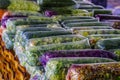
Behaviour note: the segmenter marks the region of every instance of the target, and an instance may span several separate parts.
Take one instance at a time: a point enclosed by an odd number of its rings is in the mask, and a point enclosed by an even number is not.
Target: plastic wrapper
[[[37,38],[29,39],[25,45],[26,46],[22,46],[17,40],[14,44],[14,50],[16,53],[18,57],[20,62],[26,62],[23,60],[27,60],[26,55],[24,54],[26,49],[28,49],[30,47],[43,45],[54,44],[59,44],[69,42],[82,41],[80,40],[86,39],[86,38],[82,36],[72,35],[62,35],[58,36],[53,36],[49,37]],[[18,38],[19,40],[19,37]]]
[[[109,20],[120,20],[120,16],[114,15],[102,14],[98,14],[94,17],[99,18],[100,21]]]
[[[29,14],[26,12],[27,13],[22,13],[18,14],[19,12],[18,13],[14,14],[16,13],[11,13],[11,15],[4,16],[1,21],[2,25],[2,27],[6,28],[6,26],[7,20],[12,18],[16,19],[22,18],[26,18],[31,15],[39,15],[37,16],[41,15],[36,13],[35,14],[31,14],[33,13]],[[12,19],[12,20],[13,20],[14,19]]]
[[[77,9],[89,9],[89,11],[92,11],[94,9],[105,9],[101,6],[97,6],[93,5],[95,6],[85,5],[81,6],[83,5],[79,6],[76,6]]]
[[[71,6],[75,4],[74,1],[68,0],[64,1],[66,0],[54,1],[56,0],[38,0],[39,4],[42,4],[42,7],[60,7]]]
[[[41,16],[43,15],[35,11],[12,11],[4,13],[8,15],[4,15],[2,18],[1,22],[3,27],[6,28],[6,23],[9,18],[24,18],[30,16]]]
[[[76,1],[74,0],[77,4],[79,9],[79,7],[85,7],[83,6],[88,7],[97,7],[95,6],[100,7],[102,6],[97,5],[95,5],[89,1],[85,0],[87,1],[78,1],[80,0]],[[103,8],[104,7],[102,7],[102,8]]]
[[[56,30],[60,30],[59,29],[59,28],[63,27],[59,24],[49,24],[48,23],[47,28],[56,28]],[[58,29],[57,29],[57,28],[58,28]]]
[[[37,31],[51,31],[51,29],[46,27],[29,27],[25,28],[19,28],[20,31],[24,33],[25,32],[30,31],[34,31],[32,32]]]
[[[109,62],[113,62],[113,60],[105,58],[94,58],[96,57],[92,58],[88,57],[84,58],[86,57],[82,58],[77,57],[79,58],[75,57],[77,58],[70,57],[72,58],[65,58],[61,57],[63,58],[54,58],[50,60],[47,64],[45,68],[45,72],[46,70],[45,74],[47,78],[47,79],[52,80],[65,80],[65,78],[67,74],[67,72],[69,68],[72,64],[79,64],[94,63]]]
[[[14,49],[16,53],[23,52],[21,53],[25,53],[23,51],[25,46],[23,46],[27,43],[24,43],[28,41],[22,42],[24,41],[20,41],[22,40],[21,36],[22,38],[23,33],[28,32],[32,32],[30,31],[35,32],[38,30],[44,32],[45,34],[45,30],[46,31],[53,30],[53,33],[55,31],[55,35],[57,31],[56,30],[65,30],[61,28],[52,28],[38,27],[40,28],[36,27],[36,28],[31,27],[29,28],[23,28],[18,30],[15,37],[14,45]],[[61,33],[61,35],[64,34],[70,34],[72,33],[63,31],[63,33],[59,31],[58,31],[59,33],[57,35]],[[24,45],[22,45],[18,42],[20,42]],[[51,36],[53,35],[52,33]],[[49,35],[49,32],[48,33]],[[37,34],[36,33],[36,35],[37,35]],[[41,35],[42,35],[42,34],[41,33]],[[43,31],[43,30],[44,30],[44,31]]]
[[[50,24],[35,24],[31,25],[33,24],[29,25],[21,25],[16,27],[17,31],[16,29],[16,33],[18,30],[21,30],[29,28],[39,28],[39,27],[43,28],[47,28],[51,30],[64,30],[66,29],[62,28],[60,24],[58,24],[54,23],[56,24],[52,23]],[[44,30],[43,29],[43,31],[44,31]]]
[[[29,32],[31,31],[27,32],[23,33],[23,34],[20,38],[19,36],[20,43],[21,41],[24,46],[25,44],[26,43],[28,39],[37,38],[45,37],[52,36],[62,35],[73,34],[69,31],[40,31],[32,32],[34,31]],[[39,35],[38,36],[38,34],[39,34]]]
[[[38,38],[29,39],[27,43],[26,44],[26,49],[30,47],[43,45],[54,44],[59,44],[69,42],[82,41],[80,40],[86,39],[86,38],[80,35],[61,35],[57,36],[52,36],[48,37]]]
[[[37,74],[33,76],[33,78],[32,76],[30,80],[47,80],[47,77],[46,79],[45,74],[41,75]]]
[[[45,37],[52,36],[62,35],[73,34],[69,31],[65,31],[61,30],[63,31],[37,31],[33,32],[33,31],[24,32],[20,31],[21,32],[18,31],[15,37],[15,41],[17,42],[21,42],[24,43],[25,46],[25,43],[28,39],[37,38]],[[39,34],[41,35],[38,35]]]
[[[88,49],[84,50],[68,50],[54,51],[50,51],[43,54],[42,57],[39,57],[39,61],[41,62],[44,67],[48,61],[53,58],[66,57],[96,57],[109,58],[117,60],[118,57],[116,57],[118,56],[113,53],[107,51],[95,49],[94,50],[92,49]]]
[[[15,41],[19,41],[20,39],[21,36],[22,38],[23,33],[27,32],[31,32],[32,30],[32,32],[41,31],[61,31],[59,30],[63,31],[61,30],[65,31],[65,29],[60,27],[52,27],[48,26],[51,28],[44,27],[40,26],[42,27],[37,26],[39,27],[35,26],[37,27],[32,26],[26,27],[28,26],[19,26],[21,27],[17,28],[16,37],[15,36]]]
[[[93,15],[96,16],[98,14],[105,14],[112,15],[112,10],[100,9],[96,9],[94,10],[93,11]]]
[[[67,14],[71,13],[72,9],[73,11],[73,6],[67,6],[63,7],[44,7],[45,9],[54,11],[59,15],[64,13],[59,12],[61,11],[58,10],[64,11],[65,14]],[[66,10],[66,11],[65,12],[65,10]],[[67,12],[68,11],[70,12]]]
[[[19,37],[21,37],[23,33],[31,31],[33,32],[40,31],[51,31],[52,28],[43,27],[39,26],[41,27],[37,27],[38,25],[35,26],[35,27],[32,25],[29,26],[25,25],[21,25],[23,26],[18,26],[16,34],[15,39],[16,42],[20,42],[18,41],[22,39]],[[54,28],[53,27],[53,29],[54,29]]]
[[[29,80],[42,80],[40,76],[38,75],[36,75],[30,78],[32,79]]]
[[[31,76],[32,77],[36,75],[42,78],[42,75],[44,75],[44,71],[45,73],[43,66],[32,66],[26,63],[24,67],[25,67],[30,74]]]
[[[54,7],[46,10],[50,10],[55,12],[59,15],[64,15],[77,16],[90,16],[89,12],[86,10],[75,9],[72,7]]]
[[[45,1],[38,0],[42,2],[40,3],[47,3],[58,2],[56,0],[43,0]],[[61,0],[59,2],[70,2],[68,1],[73,2],[70,0]]]
[[[71,7],[72,8],[75,4],[72,0],[72,3],[70,2],[65,3],[67,2],[62,2],[56,1],[58,2],[52,2],[45,4],[42,5],[42,9],[44,10],[52,7]]]
[[[34,28],[32,27],[36,28],[41,27],[47,27],[48,24],[32,24],[34,25],[30,24],[32,25],[20,25],[15,28],[17,29],[16,32],[19,30],[30,28]]]
[[[7,28],[7,24],[9,20],[14,21],[18,19],[20,20],[28,18],[26,17],[16,17],[8,18],[4,17],[6,18],[2,19],[1,24],[2,22],[2,27],[3,27]]]
[[[98,22],[100,20],[96,19],[75,19],[71,20],[66,20],[61,23],[65,23],[63,24],[68,23],[74,23],[79,22],[77,23],[82,22],[86,22],[89,21],[87,22],[91,21],[95,22],[93,21],[97,22],[96,21]]]
[[[112,29],[112,27],[109,26],[81,26],[81,27],[72,27],[72,28],[70,28],[70,30],[72,30],[73,33],[79,32],[78,31],[80,31],[80,30]],[[68,29],[69,29],[69,28]]]
[[[45,29],[45,27],[47,31],[48,29],[51,30],[64,30],[66,29],[62,28],[60,24],[36,24],[34,25],[23,25],[17,26],[17,30],[22,30],[26,29],[35,28],[36,29],[37,28],[41,28],[42,31],[42,27],[44,32]],[[39,32],[39,29],[38,30]]]
[[[96,44],[96,48],[107,50],[115,49],[119,49],[120,47],[120,38],[108,38],[110,39],[105,39],[99,40]]]
[[[19,17],[23,17],[34,16],[42,16],[42,14],[38,12],[34,11],[30,11],[26,10],[28,11],[20,10],[16,10],[18,11],[9,11],[4,13],[8,15],[4,15],[2,18],[2,19],[7,18]]]
[[[15,54],[18,58],[20,63],[20,65],[25,66],[27,59],[27,55],[25,53],[26,50],[24,48],[19,42],[14,42],[13,51],[14,49]]]
[[[90,13],[86,10],[74,9],[72,10],[71,11],[71,15],[76,16],[91,16],[91,13]]]
[[[82,6],[77,5],[79,6],[74,7],[78,9],[84,10],[84,9],[91,13],[92,12],[91,16],[93,16],[93,11],[97,9],[97,10],[101,10],[105,9],[101,6],[97,5],[80,5]]]
[[[2,35],[2,39],[5,44],[5,47],[8,49],[13,49],[13,43],[15,34],[9,34],[11,33],[7,30],[4,30]]]
[[[76,16],[64,15],[55,15],[57,16],[52,16],[53,20],[58,21],[61,23],[62,22],[66,20],[70,20],[79,19],[77,20],[82,19],[94,19],[94,17],[86,16]]]
[[[15,33],[16,29],[17,26],[22,25],[28,25],[33,24],[31,25],[36,24],[48,24],[55,23],[51,20],[50,22],[50,19],[49,19],[45,21],[43,19],[45,18],[40,18],[40,17],[37,19],[33,18],[33,19],[28,18],[30,19],[23,18],[25,19],[8,19],[6,23],[6,25],[7,29],[13,33]]]
[[[88,5],[94,6],[94,4],[89,1],[79,0],[74,0],[77,4],[77,5],[81,6]]]
[[[44,74],[42,76],[40,75],[39,77],[39,74],[37,75],[37,74],[33,76],[33,78],[32,76],[30,80],[47,80]]]
[[[24,64],[24,62],[26,62],[27,58],[25,54],[25,45],[27,41],[28,41],[29,39],[28,40],[25,39],[23,42],[22,38],[21,38],[22,34],[20,36],[15,36],[14,51],[16,52],[17,56],[20,56],[20,58],[19,59],[22,65]],[[69,31],[66,32],[66,31],[51,31],[52,32],[52,34],[50,34],[50,31],[49,32],[45,32],[45,31],[40,32],[40,33],[42,36],[40,36],[40,37],[44,37],[44,36],[47,37],[47,36],[53,36],[55,33],[56,35],[66,35],[66,34],[71,34]],[[34,35],[33,38],[36,38],[39,37],[39,36],[36,37]],[[44,33],[43,35],[42,35],[42,32]],[[36,34],[37,36],[38,34]],[[18,39],[19,41],[17,41]],[[46,34],[45,33],[46,33]]]
[[[73,23],[86,22],[90,22],[88,21],[93,22],[98,22],[98,19],[74,19],[72,20],[66,20],[62,22],[62,24]]]
[[[28,16],[20,15],[8,15],[10,16],[5,16],[1,19],[2,27],[5,28],[6,28],[6,23],[9,18],[26,18]]]
[[[62,28],[53,28],[41,27],[30,27],[24,28],[24,27],[23,25],[21,29],[20,27],[17,31],[16,35],[16,39],[14,40],[19,41],[20,39],[19,40],[20,36],[23,36],[21,35],[26,32],[30,32],[33,31],[31,32],[42,31],[51,31],[64,30],[62,31],[66,30]]]
[[[105,63],[91,64],[78,64],[80,65],[76,64],[75,66],[75,64],[71,66],[69,70],[68,71],[67,75],[66,80],[95,80],[93,79],[98,80],[119,80],[120,78],[120,63],[118,62],[110,62],[112,63],[108,62],[110,63]]]
[[[38,12],[34,11],[22,10],[16,10],[18,11],[13,11],[12,10],[11,15],[17,15],[30,16],[42,16],[42,14]]]
[[[33,31],[31,32],[42,31],[51,31],[53,29],[54,31],[54,28],[41,27],[28,27],[24,26],[26,27],[23,26],[21,27],[17,30],[17,32],[15,36],[15,42],[14,40],[15,44],[14,43],[15,47],[16,48],[17,48],[16,44],[17,46],[17,41],[18,43],[21,39],[22,34],[26,32]],[[61,29],[63,28],[58,28]],[[56,29],[56,28],[55,27],[55,29]]]
[[[120,36],[119,34],[94,34],[96,35],[92,34],[94,35],[89,35],[88,37],[91,45],[92,47],[93,48],[94,48],[97,42],[98,41],[103,39],[112,38],[119,38]]]
[[[91,7],[96,6],[94,4],[81,1],[75,1],[76,3],[75,8],[84,7]]]
[[[27,62],[31,65],[41,65],[41,64],[38,59],[40,56],[43,56],[41,55],[48,51],[63,50],[70,50],[74,49],[72,50],[77,49],[89,49],[90,47],[88,40],[89,39],[85,39],[83,40],[69,43],[54,44],[39,46],[34,47],[30,47],[26,50],[26,54],[28,57],[28,61],[30,62]]]
[[[70,23],[75,23],[78,24],[76,23],[88,22],[98,22],[98,19],[78,19],[80,20],[77,19],[75,20],[67,20],[62,22],[63,27],[64,26]]]
[[[47,21],[45,22],[49,21],[53,21],[54,20],[50,17],[46,17],[43,15],[41,16],[29,16],[28,19],[32,20],[33,19],[37,19],[39,21]]]
[[[64,16],[60,19],[63,21],[68,20],[81,19],[94,19],[94,17],[86,16],[65,16],[67,17]]]
[[[111,26],[111,24],[106,22],[83,22],[79,23],[69,23],[63,26],[66,27],[71,27],[69,28],[74,27],[89,26]]]
[[[58,17],[53,17],[54,20],[57,20],[55,19],[60,20],[58,21],[62,22],[66,20],[73,20],[86,19],[94,19],[94,17],[84,16],[56,16]],[[57,18],[58,18],[59,19],[57,19]]]
[[[25,66],[27,59],[27,55],[25,54],[25,50],[20,47],[22,46],[16,46],[18,47],[14,49],[16,50],[14,50],[16,54],[17,58],[18,57],[20,64],[20,65]]]
[[[120,34],[120,30],[110,29],[98,29],[94,30],[81,30],[74,32],[81,35],[86,36],[94,34]]]

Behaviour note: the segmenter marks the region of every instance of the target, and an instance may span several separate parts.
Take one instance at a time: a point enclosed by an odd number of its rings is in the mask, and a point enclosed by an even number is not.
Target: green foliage
[[[40,9],[38,5],[31,1],[19,0],[11,0],[11,3],[9,7],[8,8],[8,9],[13,10],[22,10],[35,11],[39,11]]]
[[[0,0],[0,9],[7,9],[7,8],[10,4],[10,0]]]

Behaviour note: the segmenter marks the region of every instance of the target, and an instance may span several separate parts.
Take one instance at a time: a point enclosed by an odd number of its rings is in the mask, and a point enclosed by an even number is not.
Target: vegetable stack
[[[101,80],[119,80],[120,78],[120,63],[118,62],[119,63],[114,62],[116,63],[112,62],[114,63],[105,63],[91,64],[84,64],[76,65],[72,65],[68,72],[66,79],[67,80],[94,80],[92,79]]]
[[[66,58],[63,57],[59,58],[54,58],[50,60],[47,64],[45,68],[46,72],[46,76],[48,80],[65,80],[65,78],[67,74],[67,72],[69,68],[72,64],[79,64],[94,63],[109,62],[115,62],[113,60],[104,58],[92,58],[88,57],[78,58],[80,57],[76,58],[72,58],[74,57]]]
[[[3,78],[13,80],[13,79],[18,80],[28,80],[29,76],[26,72],[27,70],[30,74],[33,80],[65,80],[65,78],[69,80],[72,79],[79,79],[74,77],[75,76],[81,77],[82,76],[83,80],[93,80],[93,78],[102,80],[109,79],[113,80],[114,79],[119,79],[119,71],[117,74],[117,69],[119,69],[119,63],[120,53],[120,39],[119,41],[120,36],[119,23],[120,23],[119,16],[113,16],[111,10],[104,9],[102,6],[98,6],[86,1],[80,0],[58,0],[60,1],[54,0],[37,0],[41,3],[39,6],[34,3],[30,1],[19,0],[19,1],[14,0],[10,0],[11,2],[7,9],[14,10],[7,13],[3,17],[1,21],[2,25],[2,39],[5,44],[1,43],[0,52],[1,50],[0,59],[0,63],[3,67],[3,69],[0,65],[0,74],[2,73]],[[70,72],[74,74],[71,69],[71,65],[75,66],[74,70],[76,73],[75,75],[71,75]],[[17,56],[20,61],[16,60],[15,56]],[[12,56],[11,53],[15,53],[16,54]],[[23,66],[27,69],[25,70],[25,69],[21,67]],[[24,78],[26,74],[27,78]],[[15,74],[18,73],[18,76]],[[83,67],[81,70],[81,66]],[[107,63],[112,62],[114,63]],[[7,70],[9,73],[8,75]],[[93,77],[89,76],[92,75]],[[94,17],[100,17],[99,18]],[[101,69],[101,73],[100,70],[98,70]],[[68,71],[68,76],[67,74]],[[19,75],[19,79],[18,78]]]

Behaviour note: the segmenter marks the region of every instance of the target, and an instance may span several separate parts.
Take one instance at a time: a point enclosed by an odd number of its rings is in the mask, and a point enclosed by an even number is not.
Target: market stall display
[[[9,0],[11,4],[5,4],[4,1],[0,3],[6,5],[0,5],[0,10],[2,6],[3,7],[11,11],[8,11],[3,15],[1,20],[0,37],[0,66],[0,79],[7,80],[72,80],[76,79],[81,80],[86,80],[101,79],[105,80],[114,79],[119,80],[119,75],[120,77],[119,71],[120,65],[119,67],[120,55],[120,39],[119,41],[120,35],[120,15],[114,15],[114,10],[105,9],[103,6],[97,5],[85,0],[58,0],[60,1],[54,0],[18,0],[20,1],[13,0]]]

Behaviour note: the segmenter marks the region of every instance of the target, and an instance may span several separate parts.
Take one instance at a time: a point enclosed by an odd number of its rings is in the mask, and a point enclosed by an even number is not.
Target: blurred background
[[[108,0],[108,8],[114,8],[118,6],[120,7],[120,0]]]
[[[120,14],[120,0],[87,0],[90,1],[95,4],[98,5],[100,5],[108,9],[112,10],[113,14],[116,14],[114,15],[119,14]]]
[[[107,1],[107,8],[112,9],[119,6],[120,8],[120,0],[87,0],[92,2],[93,1],[99,2],[102,1],[102,2]]]

